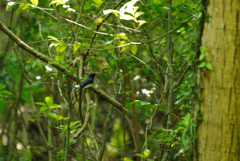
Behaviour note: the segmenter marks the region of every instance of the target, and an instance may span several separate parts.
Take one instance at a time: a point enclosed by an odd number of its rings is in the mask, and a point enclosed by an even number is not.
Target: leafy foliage
[[[120,1],[118,6],[112,2],[99,0],[79,1],[55,0],[50,2],[46,0],[41,1],[32,0],[24,1],[5,2],[7,13],[15,17],[12,22],[1,16],[5,24],[10,24],[13,32],[30,47],[48,57],[48,62],[43,62],[40,56],[29,56],[29,52],[19,48],[18,50],[21,60],[16,58],[12,51],[7,52],[0,60],[1,64],[0,105],[9,111],[8,104],[19,97],[19,105],[24,107],[30,111],[36,103],[37,110],[30,117],[29,121],[34,119],[35,123],[39,122],[44,132],[48,132],[48,136],[53,138],[51,145],[57,148],[53,150],[44,142],[45,150],[60,159],[81,158],[85,156],[91,158],[99,153],[101,146],[100,142],[108,137],[103,160],[121,158],[127,161],[137,156],[147,160],[161,160],[167,157],[176,160],[184,159],[189,161],[194,139],[195,132],[197,111],[194,110],[194,106],[198,100],[194,100],[196,92],[194,79],[200,75],[193,69],[197,63],[200,71],[213,70],[209,59],[205,57],[204,53],[206,49],[200,48],[201,53],[200,57],[196,58],[197,50],[195,46],[199,24],[201,16],[199,4],[194,1],[177,0],[172,2],[172,30],[168,31],[168,13],[169,9],[167,1],[154,0],[145,2],[136,0],[126,2]],[[83,95],[88,89],[81,91],[69,91],[68,86],[79,83],[91,72],[98,73],[93,84],[100,90],[105,92],[110,100],[112,95],[117,95],[116,100],[129,111],[125,113],[126,120],[121,112],[114,111],[109,127],[104,127],[104,121],[107,116],[106,111],[109,105],[101,95],[91,93],[91,102],[88,106]],[[169,61],[167,44],[170,33],[172,48],[171,54],[173,73],[169,73]],[[25,80],[24,73],[33,81],[30,88]],[[173,88],[173,102],[169,101],[170,88]],[[109,134],[104,136],[102,127],[108,128]],[[81,139],[73,137],[83,129]],[[174,86],[169,88],[169,78],[173,78]],[[86,107],[91,106],[90,118],[86,117],[88,112]],[[53,67],[54,63],[62,67],[65,71]],[[170,115],[172,122],[170,127],[166,126]],[[171,111],[166,110],[169,104],[173,105]],[[138,142],[142,150],[139,154],[137,147]],[[67,70],[73,75],[75,80],[68,75]],[[18,67],[22,61],[23,71]],[[140,130],[135,132],[136,128],[136,122]],[[39,138],[37,144],[44,144]],[[3,94],[13,96],[3,98]],[[31,158],[37,158],[38,154],[34,154]],[[30,94],[29,89],[33,89],[33,95]],[[44,153],[44,149],[39,151],[40,155]],[[31,97],[34,101],[34,105],[30,102]],[[42,161],[48,158],[42,156]],[[85,118],[88,122],[85,127]],[[124,121],[126,125],[120,126]],[[80,156],[80,151],[85,154]],[[20,158],[19,154],[14,158]],[[40,137],[39,131],[36,136]],[[8,90],[3,90],[6,86]]]

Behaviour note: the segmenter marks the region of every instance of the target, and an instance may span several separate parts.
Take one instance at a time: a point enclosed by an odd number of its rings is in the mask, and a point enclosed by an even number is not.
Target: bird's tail
[[[81,85],[77,85],[68,87],[70,89],[75,88],[79,88],[80,86]]]

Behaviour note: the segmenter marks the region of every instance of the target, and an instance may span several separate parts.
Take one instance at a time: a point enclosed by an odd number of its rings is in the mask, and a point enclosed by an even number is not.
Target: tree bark
[[[200,161],[225,161],[229,160],[236,161],[240,161],[240,118],[239,120],[240,112],[240,0],[223,1],[215,0],[210,0],[207,10],[210,17],[209,22],[205,22],[202,40],[202,46],[208,50],[205,53],[206,57],[210,58],[210,61],[213,67],[213,71],[207,70],[203,76],[201,76],[203,89],[200,94],[204,100],[199,103],[200,110],[203,115],[202,121],[198,127],[197,134],[196,151],[195,160]]]

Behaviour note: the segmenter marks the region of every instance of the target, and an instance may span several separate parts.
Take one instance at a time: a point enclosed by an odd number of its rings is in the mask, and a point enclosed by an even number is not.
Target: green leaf
[[[70,128],[72,128],[76,125],[79,124],[80,126],[80,121],[74,121],[76,122],[71,122],[70,124]]]
[[[164,140],[164,142],[166,142],[174,139],[172,138],[174,137],[166,137]]]
[[[146,158],[150,155],[151,151],[152,150],[146,149],[144,151],[144,155]]]
[[[170,135],[165,133],[159,133],[161,134],[157,134],[154,138],[159,139]]]
[[[64,56],[55,56],[55,60],[60,63],[62,63],[64,60]]]
[[[206,62],[201,62],[198,66],[198,68],[202,68],[206,66]]]
[[[213,68],[211,64],[212,63],[207,63],[206,66],[209,70],[213,70]]]
[[[57,108],[63,108],[61,106],[57,104],[54,104],[50,106],[50,109]]]
[[[7,85],[0,84],[0,90],[4,89],[6,86]]]
[[[46,106],[46,104],[42,102],[36,102],[35,104],[42,106]]]
[[[110,84],[114,82],[112,81],[114,80],[110,79],[108,80],[108,84]]]
[[[0,93],[10,95],[12,95],[12,93],[8,91],[4,90],[5,91],[0,91]]]
[[[205,52],[206,50],[207,52],[207,49],[202,47],[200,47],[200,52],[204,54]]]
[[[123,161],[133,161],[133,160],[127,157],[124,157]]]
[[[36,7],[38,4],[38,0],[30,0]]]
[[[62,64],[62,67],[66,68],[70,66],[69,64]]]
[[[45,106],[41,107],[40,110],[41,112],[47,110],[49,108]]]
[[[69,146],[72,142],[73,140],[73,138],[72,136],[69,140]]]
[[[61,43],[62,44],[57,47],[57,53],[62,53],[66,48],[68,46],[65,42],[61,41],[60,41]]]
[[[105,1],[100,0],[93,0],[97,7],[98,7]]]
[[[59,115],[52,113],[48,113],[47,116],[48,114],[48,118],[49,118],[53,121],[66,120],[67,120],[67,118],[60,115]]]
[[[88,49],[90,48],[90,44],[89,43],[85,43],[82,45]]]
[[[159,109],[164,109],[166,106],[167,105],[157,104],[153,106],[155,106],[161,108]]]
[[[136,55],[137,51],[137,46],[136,45],[132,45],[131,50],[134,55]]]
[[[53,99],[50,97],[46,97],[45,100],[46,103],[49,108],[52,104],[53,102]]]
[[[206,54],[202,53],[201,54],[199,58],[199,61],[202,61],[204,59],[205,55]]]
[[[56,62],[48,62],[48,64],[59,64]],[[56,59],[56,58],[55,57],[55,59]]]
[[[81,43],[74,41],[74,54],[81,45]]]
[[[128,95],[129,97],[129,93],[133,92],[131,91],[125,91],[120,93],[124,93]]]

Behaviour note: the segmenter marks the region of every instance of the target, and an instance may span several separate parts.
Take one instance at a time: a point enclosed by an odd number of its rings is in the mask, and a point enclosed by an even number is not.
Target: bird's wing
[[[80,85],[80,88],[84,88],[86,85],[93,83],[93,79],[91,78],[87,78],[87,79],[83,81]]]

